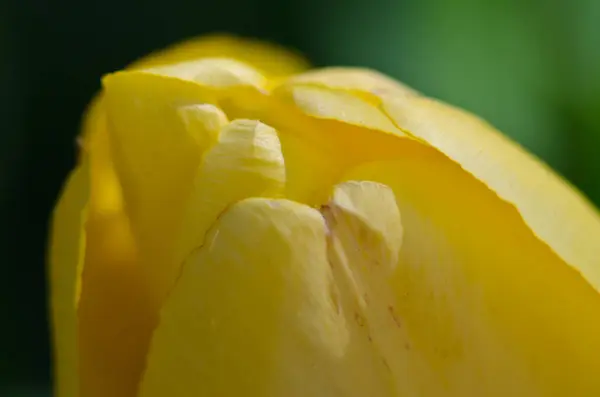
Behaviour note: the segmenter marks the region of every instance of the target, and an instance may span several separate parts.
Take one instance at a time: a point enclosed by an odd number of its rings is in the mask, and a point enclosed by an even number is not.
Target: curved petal
[[[359,96],[348,90],[321,86],[317,84],[295,83],[293,78],[292,81],[276,88],[273,93],[275,97],[286,102],[291,102],[305,113],[315,118],[335,120],[348,124],[398,135],[404,135],[403,131],[396,127],[387,115],[367,96]]]
[[[190,39],[152,54],[132,64],[130,68],[139,69],[177,63],[202,58],[228,58],[243,62],[259,70],[270,78],[282,77],[305,71],[309,66],[306,60],[298,54],[273,44],[261,41],[241,38],[227,35],[211,35]]]
[[[248,65],[257,70],[263,75],[270,79],[278,80],[297,73],[305,71],[309,66],[308,62],[299,54],[274,44],[262,41],[242,38],[223,34],[214,34],[190,39],[165,48],[147,56],[131,64],[127,69],[132,70],[154,68],[206,58],[213,58],[228,59],[241,62]],[[98,113],[98,109],[104,101],[101,92],[92,102],[86,111],[81,133],[81,141],[87,140],[88,132],[94,129],[93,125]],[[81,151],[85,154],[85,142]]]
[[[206,154],[193,182],[193,189],[186,205],[181,228],[176,243],[175,263],[179,266],[193,250],[204,243],[205,236],[210,227],[220,215],[236,202],[251,197],[282,197],[286,181],[285,165],[277,132],[269,126],[253,120],[236,120],[223,128],[216,143]]]
[[[390,368],[406,368],[406,336],[394,320],[386,300],[392,296],[386,281],[401,244],[401,224],[391,190],[368,183],[339,186],[323,214],[305,205],[285,200],[251,198],[233,205],[215,223],[204,245],[189,258],[175,287],[163,306],[160,324],[155,332],[140,393],[141,397],[163,396],[170,393],[181,397],[201,395],[222,396],[242,395],[251,396],[392,396],[398,388],[403,388],[402,379],[394,379]]]
[[[112,163],[110,137],[107,130],[104,104],[96,104],[94,118],[90,120],[89,129],[88,151],[83,158],[90,163],[90,193],[89,212],[85,230],[88,240],[82,277],[81,295],[78,310],[79,371],[80,395],[93,396],[129,396],[135,389],[143,365],[150,328],[148,324],[148,292],[145,288],[144,277],[130,229],[129,220],[125,212],[121,188]]]
[[[213,96],[194,82],[142,72],[122,72],[105,78],[105,98],[114,166],[123,190],[124,204],[131,221],[131,226],[144,261],[148,263],[163,263],[171,255],[176,232],[183,214],[183,207],[191,191],[195,174],[200,164],[203,152],[207,150],[218,130],[227,118],[217,117],[214,121],[218,124],[213,126],[190,120],[190,111],[200,118],[210,116],[197,109],[197,105],[214,103]]]
[[[397,124],[410,131],[416,137],[425,141],[443,153],[485,184],[501,198],[514,205],[533,232],[566,262],[583,275],[596,290],[600,292],[600,214],[576,189],[554,173],[551,169],[502,135],[480,119],[463,111],[425,97],[397,98],[386,98],[384,107]]]
[[[55,393],[59,397],[75,397],[79,396],[77,312],[81,287],[81,274],[85,257],[86,235],[84,227],[87,218],[89,194],[89,166],[88,162],[82,162],[73,172],[67,181],[53,214],[49,258],[49,276],[51,296],[50,300],[54,346]]]
[[[399,97],[420,95],[417,91],[391,78],[372,70],[360,68],[329,67],[309,71],[292,76],[282,84],[290,86],[305,85],[327,88],[340,91],[350,92],[374,103],[380,104],[381,100],[378,98],[382,95],[401,96]]]
[[[413,140],[406,139],[395,147],[397,159],[363,164],[348,172],[344,179],[377,181],[393,189],[402,216],[404,239],[399,262],[392,280],[396,313],[408,332],[411,352],[421,359],[425,371],[418,371],[411,381],[423,387],[417,395],[478,396],[554,396],[565,395],[594,396],[600,394],[600,379],[594,374],[600,363],[600,296],[583,276],[565,262],[535,236],[513,205],[502,200],[484,183],[475,179],[458,165],[433,148]]]
[[[345,109],[355,109],[353,102],[361,101],[363,107],[370,103],[371,110],[360,114],[366,117],[376,111],[408,136],[432,146],[455,162],[503,199],[515,206],[527,224],[539,239],[548,245],[568,263],[583,274],[596,289],[600,291],[600,217],[595,209],[574,189],[544,165],[482,121],[465,112],[425,97],[375,72],[336,68],[306,73],[290,79],[275,91],[275,95],[294,105],[305,113],[316,118],[366,126],[371,130],[362,130],[361,136],[353,136],[346,139],[355,142],[372,142],[381,147],[383,157],[387,157],[387,145],[381,144],[386,140],[382,135],[395,132],[373,116],[367,118],[368,123],[356,119],[361,116],[346,114]],[[330,134],[322,139],[329,145],[331,140],[337,140],[340,145],[348,146],[344,139]],[[364,150],[362,156],[369,157]]]
[[[78,312],[80,394],[91,397],[100,396],[128,397],[134,394],[145,359],[145,355],[153,323],[153,294],[148,288],[144,267],[140,261],[126,215],[122,212],[105,214],[91,213],[86,228],[88,240],[85,263],[82,275],[82,286]]]

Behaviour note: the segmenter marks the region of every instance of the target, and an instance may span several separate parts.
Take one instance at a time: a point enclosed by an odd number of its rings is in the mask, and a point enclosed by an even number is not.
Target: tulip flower
[[[81,139],[81,154],[54,212],[50,258],[51,309],[54,335],[56,395],[60,397],[316,396],[364,397],[599,396],[600,384],[600,216],[590,203],[545,165],[473,115],[427,97],[375,71],[352,68],[309,69],[301,58],[274,46],[220,36],[197,39],[154,54],[129,68],[103,77],[102,89],[86,116]]]

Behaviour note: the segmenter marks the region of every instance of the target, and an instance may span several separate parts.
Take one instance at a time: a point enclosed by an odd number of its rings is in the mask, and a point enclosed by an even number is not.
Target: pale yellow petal
[[[396,316],[408,333],[411,368],[417,370],[407,379],[399,378],[417,392],[408,395],[481,396],[597,396],[600,392],[600,380],[594,373],[600,365],[600,303],[598,294],[581,274],[569,266],[533,233],[514,206],[503,200],[487,186],[434,148],[410,139],[403,139],[395,146],[396,160],[378,161],[358,166],[345,177],[349,180],[373,180],[393,188],[402,218],[404,236],[399,262],[392,281],[395,297]]]
[[[75,397],[79,396],[78,359],[77,310],[81,287],[81,278],[87,237],[84,228],[87,217],[87,212],[89,196],[89,162],[83,161],[73,172],[67,181],[53,214],[49,258],[50,303],[52,318],[52,331],[54,343],[54,371],[55,392],[57,397]]]
[[[411,96],[420,95],[415,90],[389,77],[372,70],[367,69],[344,67],[330,67],[312,70],[299,74],[290,77],[284,84],[289,85],[307,85],[319,87],[326,87],[330,89],[350,92],[358,95],[376,104],[382,103],[378,96],[384,95],[399,96]]]
[[[348,124],[397,135],[404,135],[404,132],[397,128],[387,115],[369,97],[356,95],[352,92],[347,90],[321,86],[316,84],[295,83],[293,79],[291,82],[280,86],[274,90],[273,95],[281,101],[292,103],[302,111],[310,116],[321,119],[334,120]]]
[[[397,124],[408,130],[416,137],[425,141],[446,155],[486,185],[503,199],[514,205],[533,232],[574,269],[582,274],[596,290],[600,292],[600,216],[597,210],[573,187],[558,176],[547,166],[526,152],[483,121],[468,113],[425,97],[385,98],[385,109]]]
[[[327,191],[347,168],[362,162],[380,158],[388,158],[395,155],[390,148],[398,137],[407,137],[405,133],[394,124],[380,106],[381,102],[378,97],[373,94],[360,91],[361,85],[352,84],[358,71],[344,72],[335,68],[329,72],[325,70],[305,73],[288,79],[274,89],[260,118],[279,130],[288,173],[288,197],[312,205],[320,204],[326,199]],[[387,86],[389,80],[372,73],[362,80],[375,92]],[[393,91],[405,95],[414,95],[409,90],[398,84]]]
[[[214,58],[227,59],[244,63],[254,68],[270,79],[278,80],[290,75],[298,73],[308,69],[309,63],[299,54],[274,44],[262,41],[221,34],[214,34],[190,39],[170,46],[164,49],[155,52],[131,64],[127,69],[131,70],[163,67],[167,65],[208,58]],[[89,132],[93,127],[97,114],[98,105],[104,102],[100,93],[87,109],[81,134],[81,139],[83,143],[82,153],[85,153],[85,141]]]
[[[348,117],[345,110],[356,108],[348,101],[349,107],[339,99],[348,95],[354,96],[356,101],[370,104],[372,109],[362,114],[371,114],[377,109],[408,136],[429,144],[454,161],[504,199],[514,205],[534,233],[568,263],[583,274],[596,289],[600,290],[600,219],[597,211],[574,189],[544,165],[483,121],[468,113],[420,95],[412,90],[378,73],[366,70],[338,68],[330,68],[298,75],[289,79],[278,90],[287,94],[286,98],[307,114],[318,118],[333,119],[366,126],[378,131],[394,132],[373,120],[370,124],[356,122],[357,116]],[[382,157],[388,157],[385,153],[389,145],[382,145],[384,138],[369,131],[363,131],[363,137],[352,138],[360,142],[375,141],[380,143]],[[332,97],[336,97],[339,104],[332,104]]]
[[[327,209],[337,217],[331,228],[318,210],[291,201],[253,198],[239,202],[223,213],[209,233],[206,242],[186,263],[175,288],[163,307],[160,323],[154,335],[140,396],[147,397],[169,394],[180,396],[311,396],[391,396],[395,386],[384,358],[404,355],[404,336],[393,320],[387,305],[380,305],[383,291],[374,291],[385,284],[385,269],[391,269],[389,252],[398,252],[400,244],[401,227],[396,206],[389,190],[370,184],[340,189]],[[376,311],[364,305],[365,295],[371,291]],[[382,211],[388,215],[387,223],[381,216],[371,224],[372,211]],[[351,287],[352,281],[363,282],[361,292]],[[366,255],[356,255],[356,246],[363,250]],[[379,267],[370,260],[381,261]]]
[[[229,207],[238,201],[250,197],[282,197],[286,181],[285,165],[277,132],[272,128],[255,120],[236,120],[223,128],[215,145],[207,152],[193,181],[193,189],[186,205],[174,260],[179,265],[193,249],[203,244],[206,232],[219,216]]]
[[[223,88],[239,86],[249,86],[259,88],[267,86],[267,79],[257,70],[241,62],[225,58],[210,58],[195,60],[151,68],[142,70],[147,73],[176,78],[182,80],[193,81],[204,86],[214,88]]]

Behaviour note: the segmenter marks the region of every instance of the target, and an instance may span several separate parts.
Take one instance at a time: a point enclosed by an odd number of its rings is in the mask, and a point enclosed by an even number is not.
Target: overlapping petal
[[[52,264],[53,297],[59,354],[58,389],[62,396],[84,395],[145,396],[177,395],[318,396],[472,396],[596,396],[600,383],[593,373],[600,365],[600,217],[590,204],[549,169],[476,117],[432,100],[374,71],[334,68],[294,74],[306,68],[301,60],[272,47],[216,36],[183,44],[104,78],[104,91],[88,113],[82,160],[57,209]],[[79,387],[64,377],[77,366]],[[81,283],[79,307],[70,298]]]

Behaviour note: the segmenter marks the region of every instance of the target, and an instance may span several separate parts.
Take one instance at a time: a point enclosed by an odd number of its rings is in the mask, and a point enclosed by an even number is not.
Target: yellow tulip
[[[107,75],[85,121],[81,157],[54,212],[50,262],[51,304],[54,333],[57,397],[263,396],[268,397],[503,396],[600,396],[600,216],[582,196],[540,162],[475,116],[424,96],[376,72],[346,67],[307,71],[302,59],[273,46],[217,36],[191,41],[156,54],[123,71]]]

